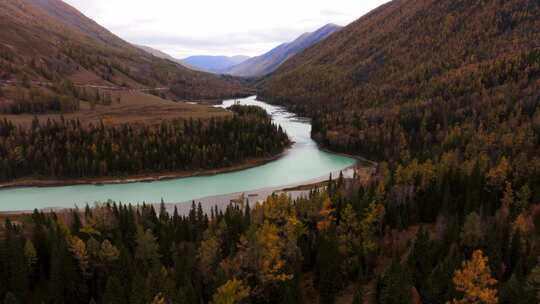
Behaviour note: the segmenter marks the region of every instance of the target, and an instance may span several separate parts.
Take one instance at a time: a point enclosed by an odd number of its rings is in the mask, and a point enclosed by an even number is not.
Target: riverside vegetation
[[[279,126],[274,125],[265,111],[257,107],[235,106],[229,108],[236,114],[231,117],[219,118],[211,118],[207,120],[183,120],[165,121],[157,126],[134,126],[126,124],[112,127],[102,124],[84,126],[77,120],[48,121],[41,124],[36,117],[29,128],[17,126],[6,120],[0,122],[0,182],[26,177],[68,179],[92,177],[123,176],[134,174],[171,172],[223,168],[242,163],[249,159],[270,157],[281,153],[289,144],[289,139]]]

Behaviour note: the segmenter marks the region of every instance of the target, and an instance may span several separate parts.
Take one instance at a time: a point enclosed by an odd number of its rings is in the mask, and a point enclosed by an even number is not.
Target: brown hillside
[[[70,6],[59,0],[7,0],[0,2],[0,73],[0,79],[19,80],[25,79],[54,82],[65,79],[69,79],[77,83],[85,83],[114,86],[122,86],[135,88],[148,87],[171,87],[171,96],[180,99],[213,99],[245,93],[244,87],[233,78],[224,78],[204,73],[193,71],[175,63],[154,57],[134,47],[111,33]]]

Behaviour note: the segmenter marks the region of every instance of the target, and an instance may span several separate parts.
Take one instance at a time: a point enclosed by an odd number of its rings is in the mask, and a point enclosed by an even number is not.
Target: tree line
[[[249,159],[273,156],[283,151],[289,144],[289,139],[281,127],[274,125],[264,110],[236,106],[231,109],[238,113],[229,118],[213,118],[206,121],[198,120],[168,121],[156,126],[140,126],[122,125],[118,127],[106,126],[102,124],[84,126],[77,120],[48,120],[44,123],[35,118],[30,128],[17,126],[6,120],[0,122],[0,180],[7,181],[23,177],[52,178],[70,178],[118,176],[147,173],[221,168],[238,164]]]
[[[96,105],[110,105],[114,102],[121,102],[120,97],[114,99],[110,91],[101,90],[93,88],[77,87],[69,80],[64,80],[53,83],[50,87],[46,88],[32,87],[27,77],[25,82],[24,80],[20,85],[14,86],[10,86],[0,92],[0,98],[4,95],[10,101],[3,103],[0,107],[0,113],[9,114],[34,114],[57,113],[70,113],[79,111],[81,107],[81,101],[88,102],[92,111]]]

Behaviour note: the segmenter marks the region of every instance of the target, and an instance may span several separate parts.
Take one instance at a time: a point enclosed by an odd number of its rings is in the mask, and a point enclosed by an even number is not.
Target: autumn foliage
[[[476,250],[473,254],[471,260],[463,263],[462,269],[455,272],[453,280],[455,287],[458,292],[463,293],[463,298],[453,300],[452,304],[466,304],[470,303],[487,304],[493,304],[498,303],[497,290],[493,288],[497,284],[497,280],[493,279],[488,264],[488,259],[483,254],[482,250]]]

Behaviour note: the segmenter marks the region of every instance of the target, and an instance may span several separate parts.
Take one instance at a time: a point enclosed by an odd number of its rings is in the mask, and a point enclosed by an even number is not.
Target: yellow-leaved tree
[[[78,262],[79,266],[80,267],[82,272],[85,273],[88,268],[88,253],[87,251],[85,242],[78,237],[76,236],[70,236],[68,237],[69,249],[70,251]]]
[[[498,282],[491,276],[491,272],[488,265],[488,259],[481,250],[474,251],[471,259],[464,262],[461,270],[457,270],[454,274],[453,281],[455,288],[458,292],[463,293],[463,296],[459,299],[453,299],[452,304],[494,304],[498,303],[497,290],[493,288]]]
[[[256,232],[257,243],[257,248],[259,248],[257,267],[260,272],[262,283],[278,282],[285,281],[292,279],[292,274],[288,273],[286,269],[286,262],[282,256],[285,250],[285,242],[280,238],[278,227],[266,221]]]
[[[249,287],[245,286],[241,280],[233,279],[228,281],[223,285],[217,289],[216,293],[213,295],[212,299],[211,304],[239,304],[241,303],[250,296],[250,291]]]
[[[331,225],[335,222],[336,218],[335,217],[335,210],[334,205],[330,198],[326,196],[323,200],[322,204],[322,208],[319,213],[320,217],[320,219],[317,225],[318,230],[323,231],[329,229]]]

